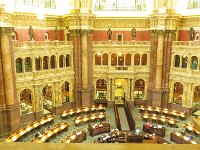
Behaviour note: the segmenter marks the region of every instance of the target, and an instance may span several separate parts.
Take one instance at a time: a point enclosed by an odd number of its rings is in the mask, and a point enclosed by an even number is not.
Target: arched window
[[[12,40],[15,40],[13,41],[17,40],[17,32],[13,31],[12,34]]]
[[[96,82],[96,98],[99,99],[107,99],[107,84],[106,80],[102,79],[98,79]]]
[[[20,107],[21,111],[21,115],[29,114],[32,113],[32,91],[29,89],[24,89],[20,94],[20,103],[21,101]]]
[[[175,67],[179,68],[180,64],[180,56],[179,55],[175,55],[174,58],[174,67]]]
[[[200,86],[196,86],[194,90],[194,97],[193,102],[200,102]]]
[[[59,57],[59,67],[62,68],[64,67],[64,57],[65,56],[61,55]]]
[[[134,59],[134,65],[140,65],[140,54],[135,54]]]
[[[62,97],[63,103],[69,102],[70,101],[69,96],[69,83],[68,82],[64,82],[64,84],[62,86]]]
[[[144,98],[145,88],[145,81],[143,79],[139,79],[135,81],[134,90],[134,96],[135,98],[139,98],[143,99]]]
[[[131,64],[131,54],[129,52],[127,55],[126,53],[125,61],[125,65],[130,66]]]
[[[101,54],[99,53],[97,54],[95,54],[95,65],[101,65]]]
[[[23,61],[22,58],[17,58],[16,61],[16,73],[22,73],[22,65]]]
[[[193,70],[197,70],[198,64],[198,57],[194,56],[192,56],[191,61],[191,69]]]
[[[118,55],[118,64],[119,66],[123,66],[124,64],[124,54],[120,53]]]
[[[66,67],[69,67],[70,65],[70,55],[68,53],[66,56]]]
[[[142,56],[142,60],[141,65],[147,65],[147,54],[143,54]]]
[[[49,40],[49,36],[48,32],[45,32],[44,35],[44,39],[45,41]]]
[[[51,55],[50,62],[51,69],[55,69],[56,65],[56,58],[54,54],[52,57]]]
[[[43,59],[43,69],[46,70],[48,69],[48,56],[44,56]]]
[[[183,90],[183,86],[180,82],[176,82],[174,85],[174,94],[173,99],[174,97],[174,103],[178,104],[182,104],[182,100]]]
[[[187,56],[183,56],[182,59],[182,68],[187,68],[188,58]]]
[[[104,53],[102,56],[102,65],[108,65],[108,54]]]
[[[25,58],[25,72],[31,72],[32,70],[31,63],[31,59],[32,58],[29,57]]]
[[[42,70],[41,69],[41,58],[40,57],[36,57],[35,60],[35,67],[36,71]]]
[[[111,65],[112,65],[116,66],[117,64],[117,54],[113,53],[111,56]]]

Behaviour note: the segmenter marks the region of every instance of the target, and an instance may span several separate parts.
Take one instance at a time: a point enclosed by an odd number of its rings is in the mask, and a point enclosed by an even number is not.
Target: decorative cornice
[[[134,27],[137,28],[149,28],[149,20],[146,18],[123,18],[125,17],[117,18],[112,18],[114,17],[110,18],[108,17],[106,18],[96,18],[94,22],[94,28],[109,28],[107,27],[114,28],[130,28]]]
[[[183,27],[199,27],[200,23],[200,16],[192,16],[190,17],[182,17],[180,26]]]

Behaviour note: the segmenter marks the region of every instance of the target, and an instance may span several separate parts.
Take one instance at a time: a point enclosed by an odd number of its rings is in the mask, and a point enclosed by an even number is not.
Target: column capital
[[[4,37],[11,37],[12,36],[13,28],[14,27],[0,27],[0,35]]]
[[[82,36],[87,36],[93,33],[93,31],[91,30],[81,30],[80,32]]]

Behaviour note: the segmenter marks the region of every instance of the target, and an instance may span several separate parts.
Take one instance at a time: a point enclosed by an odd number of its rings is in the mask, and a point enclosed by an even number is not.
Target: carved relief
[[[9,27],[2,27],[1,26],[0,31],[1,36],[6,37],[11,37],[12,35],[13,28]]]

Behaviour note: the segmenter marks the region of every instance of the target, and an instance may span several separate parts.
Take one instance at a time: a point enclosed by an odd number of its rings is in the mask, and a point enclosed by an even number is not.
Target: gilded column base
[[[2,137],[6,135],[8,135],[7,130],[7,124],[6,113],[6,109],[2,107],[2,109],[0,106],[0,137]]]
[[[16,104],[12,105],[7,105],[6,108],[7,124],[7,132],[10,133],[17,130],[20,126],[21,125],[20,120],[20,106],[19,104]]]
[[[53,107],[52,109],[52,113],[58,115],[62,113],[63,111],[72,109],[73,107],[74,109],[74,102],[67,102],[69,103],[65,103],[61,106],[57,107]]]
[[[162,101],[162,95],[163,91],[160,89],[148,89],[148,105],[152,106],[153,107],[161,107]]]

